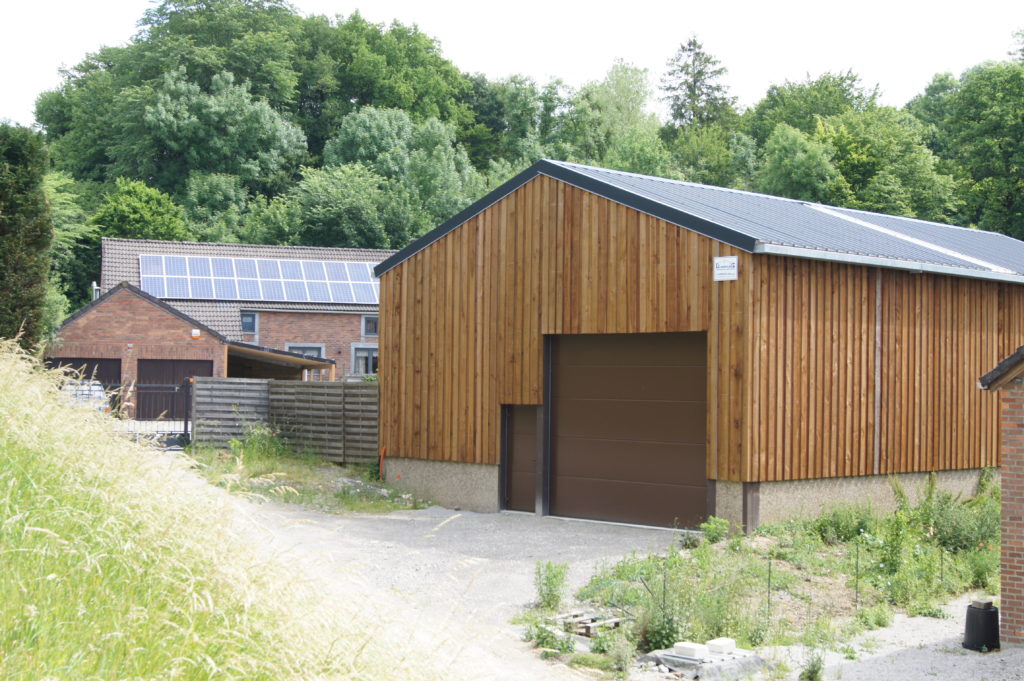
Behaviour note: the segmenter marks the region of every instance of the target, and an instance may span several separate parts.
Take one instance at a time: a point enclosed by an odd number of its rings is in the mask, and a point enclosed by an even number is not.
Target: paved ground
[[[240,507],[253,526],[245,528],[264,547],[302,569],[309,579],[318,580],[337,597],[361,602],[389,636],[416,638],[416,649],[428,650],[441,659],[445,678],[490,679],[578,679],[587,677],[564,666],[542,662],[509,621],[515,614],[529,606],[534,597],[533,572],[538,559],[570,563],[569,586],[573,590],[584,584],[602,562],[611,562],[632,552],[663,551],[673,539],[673,531],[566,520],[514,513],[480,514],[435,508],[378,515],[333,516],[282,504],[245,502]]]
[[[397,643],[410,643],[445,679],[552,680],[589,678],[564,666],[540,661],[509,620],[534,599],[533,572],[537,560],[570,562],[570,587],[575,592],[600,565],[634,552],[662,551],[674,540],[672,531],[583,522],[513,513],[479,514],[434,508],[381,515],[332,516],[284,504],[239,502],[243,531],[270,552],[285,559],[319,588],[358,607],[364,617],[379,623],[381,637]],[[948,605],[949,619],[897,617],[893,627],[864,635],[851,643],[857,653],[854,661],[832,652],[826,656],[826,678],[846,681],[923,680],[1024,681],[1024,647],[982,655],[960,648],[966,599]],[[785,661],[794,680],[807,660],[807,652],[798,646],[764,651],[769,659]],[[635,678],[652,679],[661,676],[636,673]]]

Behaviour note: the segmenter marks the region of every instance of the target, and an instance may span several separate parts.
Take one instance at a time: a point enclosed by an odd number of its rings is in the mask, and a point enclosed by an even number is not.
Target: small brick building
[[[99,294],[105,294],[126,282],[223,337],[224,341],[322,358],[336,365],[335,378],[346,376],[377,373],[378,287],[371,268],[394,252],[386,250],[158,241],[104,238],[102,242],[102,267]],[[247,361],[239,352],[230,367],[216,368],[214,375],[251,376],[245,365]],[[145,343],[143,337],[126,331],[116,334],[120,343]],[[154,346],[154,359],[173,359],[174,348]],[[320,370],[306,371],[306,379],[323,380],[328,376]],[[78,329],[75,343],[89,343]],[[118,314],[112,306],[106,314]],[[58,350],[61,356],[69,356],[66,350]]]
[[[1024,346],[1022,346],[979,380],[979,388],[999,391],[1000,415],[1002,513],[1001,536],[1001,571],[1000,638],[1003,643],[1024,644]]]

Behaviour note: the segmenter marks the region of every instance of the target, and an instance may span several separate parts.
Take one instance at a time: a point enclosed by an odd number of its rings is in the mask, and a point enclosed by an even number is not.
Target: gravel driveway
[[[584,584],[599,566],[634,552],[663,551],[673,540],[675,532],[512,513],[483,514],[434,508],[377,515],[332,516],[286,504],[239,502],[245,532],[263,547],[295,566],[297,574],[357,608],[363,617],[378,624],[382,638],[395,642],[395,649],[412,649],[444,679],[555,680],[594,678],[565,666],[541,661],[509,620],[534,600],[533,572],[537,560],[568,562],[571,592]],[[1017,647],[983,655],[960,648],[966,599],[947,605],[948,619],[897,617],[892,627],[867,634],[852,643],[858,658],[851,661],[836,653],[826,655],[826,678],[848,681],[960,679],[976,681],[1024,680],[1024,648]],[[795,680],[808,655],[797,646],[763,651],[769,659],[786,661]],[[636,678],[651,679],[656,675],[636,673]]]
[[[392,635],[417,639],[413,648],[441,658],[444,678],[489,679],[572,679],[593,678],[561,665],[541,661],[509,620],[534,600],[533,572],[538,559],[570,563],[569,580],[572,591],[585,583],[600,564],[613,561],[632,552],[662,551],[674,540],[674,531],[577,521],[515,513],[484,514],[435,508],[378,515],[334,516],[283,504],[242,502],[239,507],[251,523],[245,523],[247,533],[255,533],[255,540],[343,599],[364,604],[366,614]]]

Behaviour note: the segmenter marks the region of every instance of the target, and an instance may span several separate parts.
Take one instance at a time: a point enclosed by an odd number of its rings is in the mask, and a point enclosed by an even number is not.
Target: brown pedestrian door
[[[536,507],[537,439],[538,412],[542,407],[534,405],[503,405],[504,417],[505,487],[502,507],[506,509],[533,512]]]
[[[706,333],[665,333],[559,336],[553,351],[551,486],[550,508],[553,515],[663,526],[694,527],[706,519],[707,499],[706,460]]]
[[[169,360],[139,359],[138,364],[138,374],[136,384],[136,418],[141,420],[162,419],[179,420],[185,418],[187,393],[180,388],[186,379],[197,376],[210,377],[213,372],[213,362],[209,360]]]

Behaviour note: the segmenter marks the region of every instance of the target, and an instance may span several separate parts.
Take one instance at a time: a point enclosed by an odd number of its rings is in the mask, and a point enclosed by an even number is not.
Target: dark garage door
[[[665,526],[694,527],[706,518],[706,335],[702,333],[560,336],[556,342],[553,375],[551,513],[556,515]]]
[[[139,359],[138,364],[137,391],[136,398],[137,405],[136,418],[142,420],[162,418],[177,420],[185,418],[187,393],[177,388],[188,378],[197,376],[212,377],[213,362],[209,360],[169,360]]]
[[[84,379],[96,380],[107,386],[118,386],[121,381],[121,359],[81,358],[72,358],[54,357],[46,360],[46,365],[50,367],[65,366],[81,372]]]

